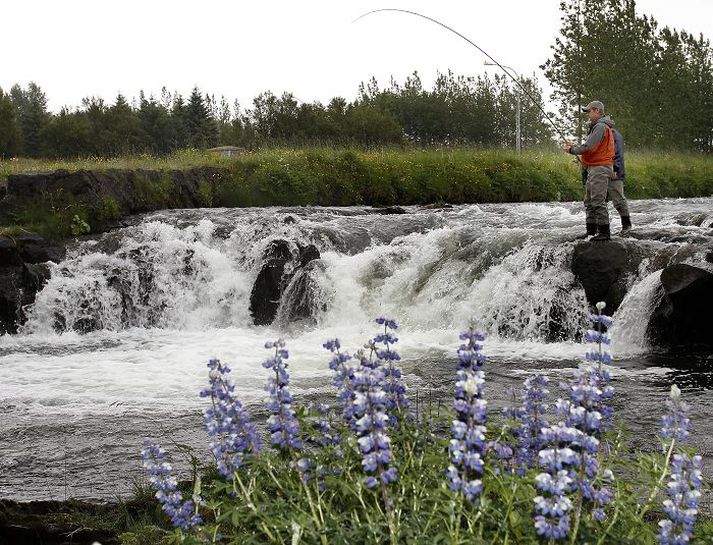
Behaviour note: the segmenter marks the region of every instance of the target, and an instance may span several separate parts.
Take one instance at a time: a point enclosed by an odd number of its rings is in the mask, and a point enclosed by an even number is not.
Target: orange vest
[[[615,142],[612,129],[605,125],[605,134],[601,141],[592,149],[581,154],[581,160],[584,167],[603,166],[613,167],[615,154]]]

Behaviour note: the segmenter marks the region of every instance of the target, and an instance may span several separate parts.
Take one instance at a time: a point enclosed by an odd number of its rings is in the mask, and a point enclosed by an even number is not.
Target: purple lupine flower
[[[355,369],[350,363],[352,357],[347,353],[341,352],[341,345],[339,340],[335,338],[324,343],[323,347],[333,353],[329,363],[330,370],[334,371],[333,385],[337,388],[337,397],[343,405],[342,413],[345,423],[350,427],[353,417],[353,407],[352,403],[353,395],[353,387],[352,380]]]
[[[367,356],[360,350],[356,355],[357,360],[362,364],[354,372],[352,378],[353,397],[351,401],[353,418],[351,426],[357,436],[358,449],[362,455],[362,466],[367,475],[363,483],[370,488],[376,487],[380,483],[383,489],[390,483],[397,480],[397,471],[393,464],[393,453],[390,446],[390,439],[387,433],[389,418],[387,411],[387,396],[382,387],[385,376],[383,368]]]
[[[684,440],[688,437],[690,429],[690,419],[686,416],[690,408],[688,404],[682,401],[680,389],[676,385],[672,385],[670,396],[665,402],[669,412],[662,417],[662,422],[661,437],[665,439],[678,440]]]
[[[544,447],[541,436],[541,430],[548,427],[547,413],[548,407],[546,402],[549,394],[548,386],[549,382],[547,378],[538,374],[525,380],[523,390],[520,397],[522,403],[520,407],[508,410],[509,415],[516,421],[513,431],[516,439],[516,461],[521,471],[537,466],[538,452]]]
[[[463,494],[466,499],[474,503],[478,503],[482,488],[483,458],[486,446],[485,442],[487,407],[487,403],[482,397],[485,383],[484,372],[480,369],[486,357],[481,353],[484,334],[472,331],[460,333],[460,339],[466,342],[459,347],[455,389],[454,405],[456,412],[456,418],[451,425],[452,437],[449,448],[451,462],[447,471],[447,477],[450,489]]]
[[[234,385],[229,377],[230,368],[216,359],[211,359],[208,364],[209,372],[209,386],[201,390],[200,397],[210,397],[211,405],[204,412],[205,428],[209,436],[217,438],[208,445],[216,460],[219,473],[226,479],[232,479],[234,471],[241,465],[246,457],[260,450],[262,445],[261,441],[251,420],[236,394]]]
[[[196,501],[200,501],[200,497],[184,501],[182,493],[177,490],[177,480],[172,474],[172,466],[165,459],[165,452],[161,446],[148,439],[144,441],[144,447],[142,451],[142,465],[150,476],[149,480],[151,485],[156,491],[155,496],[162,506],[163,511],[168,515],[174,527],[187,530],[203,522],[197,511]]]
[[[515,453],[510,445],[507,441],[496,441],[489,441],[486,445],[486,451],[494,453],[498,463],[492,469],[494,474],[499,475],[501,471],[510,474],[514,473],[514,469],[513,465],[515,461]]]
[[[541,438],[552,447],[539,450],[539,464],[545,471],[538,476],[538,489],[545,495],[536,497],[536,511],[535,524],[538,534],[554,540],[561,539],[568,533],[569,519],[568,510],[560,508],[568,503],[560,501],[568,491],[578,490],[587,504],[591,506],[593,518],[602,522],[606,517],[603,508],[611,502],[613,494],[606,485],[614,481],[612,470],[600,468],[599,457],[601,432],[609,426],[613,411],[609,403],[615,392],[610,385],[611,375],[603,366],[611,362],[611,356],[602,348],[611,342],[603,328],[610,329],[613,320],[601,313],[606,304],[601,302],[596,305],[597,314],[590,317],[596,328],[587,332],[585,339],[598,345],[586,353],[587,361],[597,363],[596,367],[576,373],[574,383],[569,386],[569,399],[559,399],[555,405],[555,413],[565,419],[558,424],[542,430]],[[547,473],[550,480],[561,471],[565,471],[569,479],[568,486],[557,489],[539,484],[547,482]]]
[[[563,539],[570,530],[570,515],[573,505],[570,495],[574,489],[576,476],[580,461],[580,455],[572,446],[577,444],[583,435],[581,431],[562,422],[542,429],[541,434],[541,442],[548,447],[540,450],[538,454],[538,465],[543,471],[536,476],[536,486],[540,494],[534,500],[536,513],[534,521],[537,534],[551,540]]]
[[[330,407],[325,404],[319,403],[311,406],[311,412],[313,416],[310,417],[310,422],[316,437],[315,442],[321,446],[335,446],[339,444],[339,439],[336,435],[329,420]]]
[[[702,484],[702,459],[700,455],[691,457],[683,453],[678,453],[673,456],[671,463],[671,474],[666,491],[668,498],[663,503],[663,509],[668,518],[660,521],[658,539],[661,545],[686,545],[690,541],[698,512],[698,508]]]
[[[266,349],[275,349],[275,355],[263,362],[262,366],[273,371],[274,375],[269,377],[265,389],[270,394],[266,402],[266,407],[271,414],[267,421],[267,427],[271,434],[271,444],[284,452],[290,449],[300,450],[303,446],[300,431],[299,423],[294,411],[291,407],[292,397],[289,390],[289,383],[290,379],[286,361],[289,357],[289,353],[285,348],[286,344],[284,340],[279,339],[275,341],[268,341],[264,344]]]
[[[398,342],[398,338],[391,333],[399,329],[396,320],[382,317],[374,319],[376,323],[384,326],[384,332],[375,336],[370,345],[376,356],[383,366],[385,378],[383,388],[387,396],[387,407],[392,425],[396,424],[400,416],[408,411],[409,403],[406,397],[406,387],[401,369],[395,364],[402,358],[394,348],[394,344]]]

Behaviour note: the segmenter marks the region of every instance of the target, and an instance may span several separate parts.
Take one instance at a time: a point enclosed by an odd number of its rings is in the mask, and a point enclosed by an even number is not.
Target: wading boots
[[[589,240],[593,241],[606,241],[610,240],[610,228],[609,224],[602,224],[598,226],[598,233]]]
[[[621,216],[621,226],[622,228],[620,234],[621,236],[625,236],[628,235],[632,228],[632,224],[631,221],[630,216]]]

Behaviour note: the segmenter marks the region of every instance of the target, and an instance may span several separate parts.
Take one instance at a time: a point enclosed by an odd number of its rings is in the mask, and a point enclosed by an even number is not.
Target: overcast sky
[[[338,95],[351,100],[356,96],[359,83],[373,75],[384,85],[393,74],[399,82],[416,69],[429,87],[437,70],[473,75],[485,72],[484,57],[461,39],[422,19],[398,13],[378,13],[353,23],[354,19],[369,10],[388,7],[414,10],[439,20],[461,32],[502,63],[528,75],[535,73],[545,83],[539,67],[548,57],[560,25],[559,0],[408,0],[373,1],[367,0],[240,1],[126,0],[111,3],[94,0],[2,0],[0,34],[0,87],[7,90],[13,83],[37,82],[48,94],[50,110],[79,105],[84,96],[97,95],[112,103],[118,91],[131,98],[141,89],[159,96],[162,85],[187,95],[196,84],[204,91],[240,100],[242,107],[250,107],[252,98],[264,90],[293,92],[300,101],[327,100]],[[661,23],[713,38],[713,0],[638,0],[637,11],[653,15]]]

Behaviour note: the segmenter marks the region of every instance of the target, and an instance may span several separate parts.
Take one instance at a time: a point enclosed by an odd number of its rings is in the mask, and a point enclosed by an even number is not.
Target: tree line
[[[46,157],[111,156],[139,153],[162,155],[183,148],[209,148],[220,144],[251,148],[273,145],[328,145],[365,147],[389,145],[474,145],[486,147],[515,147],[515,113],[518,96],[522,99],[522,143],[525,148],[553,143],[553,131],[531,99],[504,75],[468,77],[449,72],[438,74],[433,86],[427,90],[416,72],[400,84],[393,80],[382,89],[374,78],[360,85],[355,101],[335,97],[326,104],[302,102],[289,92],[278,96],[269,91],[255,97],[250,108],[202,93],[196,86],[188,97],[163,89],[159,98],[142,93],[130,102],[120,93],[111,105],[97,97],[86,97],[79,106],[49,113],[46,95],[35,82],[23,88],[15,84],[7,93],[0,89],[0,157]],[[712,152],[713,148],[713,53],[709,39],[660,25],[653,17],[637,14],[635,0],[561,0],[560,7],[562,24],[550,57],[541,67],[555,90],[551,98],[558,107],[561,129],[582,139],[585,126],[580,106],[595,98],[603,101],[631,147]],[[543,104],[542,91],[535,76],[518,82],[537,103]]]
[[[16,84],[6,93],[0,91],[0,156],[54,157],[105,156],[139,153],[166,154],[186,147],[202,149],[220,145],[232,145],[249,148],[271,145],[340,145],[366,147],[414,143],[420,145],[475,145],[487,147],[512,147],[515,143],[515,111],[519,90],[503,76],[465,77],[448,72],[438,75],[432,89],[425,89],[417,72],[401,84],[393,81],[383,90],[374,78],[360,85],[357,98],[351,102],[337,96],[325,104],[300,102],[291,92],[277,96],[268,90],[254,98],[251,108],[243,110],[238,103],[204,94],[196,87],[186,100],[180,93],[170,93],[164,88],[159,98],[141,94],[130,102],[120,93],[111,105],[97,97],[87,97],[76,109],[64,108],[56,115],[47,110],[47,96],[35,82],[24,88]],[[538,110],[522,107],[521,138],[524,146],[535,146],[550,142],[551,135]],[[524,78],[520,83],[541,102],[542,92],[534,78]]]
[[[552,48],[551,58],[541,67],[555,89],[552,98],[558,103],[561,119],[569,131],[580,137],[584,129],[578,107],[594,99],[602,100],[627,139],[629,145],[661,149],[713,151],[713,51],[708,39],[661,25],[651,16],[636,14],[636,0],[563,0],[560,5],[562,26]]]

